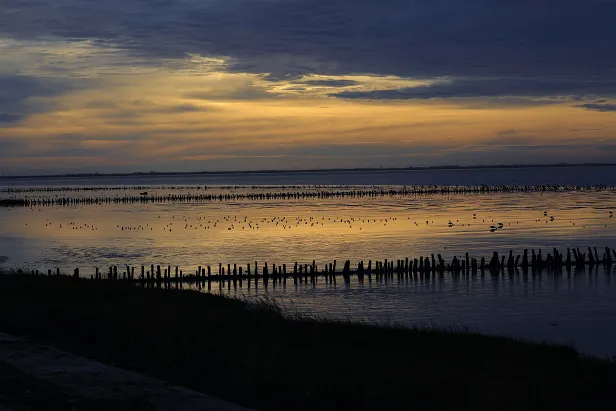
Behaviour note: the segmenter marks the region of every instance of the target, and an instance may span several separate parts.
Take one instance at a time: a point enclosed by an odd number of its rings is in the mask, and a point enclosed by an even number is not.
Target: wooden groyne
[[[333,187],[348,188],[351,186],[345,185],[328,186],[322,185],[221,185],[217,185],[208,187],[207,185],[122,185],[120,186],[63,186],[41,187],[6,187],[0,188],[0,193],[8,193],[12,194],[27,193],[48,193],[65,192],[69,193],[92,192],[125,191],[143,191],[166,190],[170,191],[185,190],[191,190],[204,191],[213,188],[219,190],[262,189],[299,189],[312,188],[316,189],[328,187]]]
[[[352,278],[356,278],[358,282],[385,281],[397,279],[413,279],[429,277],[480,275],[496,276],[507,273],[511,275],[558,275],[582,272],[588,267],[592,269],[601,266],[608,269],[616,262],[616,250],[604,247],[600,254],[597,248],[588,247],[587,252],[583,252],[580,248],[567,248],[566,254],[554,249],[546,254],[539,251],[525,249],[523,253],[515,256],[512,250],[504,256],[495,251],[490,258],[473,258],[467,253],[463,256],[456,256],[449,262],[445,261],[440,254],[416,258],[375,261],[359,261],[356,266],[351,267],[351,260],[346,260],[340,268],[335,260],[331,263],[318,266],[314,260],[312,263],[279,264],[258,263],[242,265],[232,264],[203,265],[190,272],[185,272],[177,266],[143,265],[137,267],[128,265],[121,267],[115,265],[102,272],[96,267],[90,279],[100,281],[122,281],[135,282],[145,285],[157,285],[188,282],[206,286],[210,289],[215,282],[221,287],[242,287],[245,281],[250,288],[252,282],[256,287],[261,281],[266,287],[269,282],[286,285],[288,281],[296,284],[315,284],[319,281],[335,284],[340,280],[345,283],[350,283]],[[61,275],[60,268],[46,272],[48,276]],[[78,268],[73,271],[73,277],[85,277]],[[37,270],[30,273],[34,275],[45,275]]]
[[[315,190],[239,193],[200,194],[196,193],[156,195],[145,193],[138,195],[111,196],[51,197],[38,197],[8,198],[0,199],[0,206],[10,207],[61,206],[88,205],[167,203],[193,203],[235,201],[303,200],[312,199],[399,197],[426,195],[479,194],[524,193],[572,192],[595,191],[616,191],[616,188],[609,186],[568,186],[546,185],[524,186],[495,186],[479,185],[477,186],[415,186],[385,189]]]

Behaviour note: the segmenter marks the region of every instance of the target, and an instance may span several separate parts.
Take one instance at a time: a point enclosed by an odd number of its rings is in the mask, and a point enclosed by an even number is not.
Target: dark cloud
[[[257,87],[248,84],[231,91],[229,90],[219,90],[197,91],[186,93],[181,97],[190,99],[205,100],[225,99],[242,100],[265,99],[272,98],[278,94],[274,92],[269,92]]]
[[[206,107],[198,106],[187,104],[182,104],[184,105],[173,106],[170,110],[177,113],[198,112],[215,111],[210,107]]]
[[[601,128],[581,128],[579,129],[571,129],[567,131],[572,132],[577,132],[594,131],[601,131],[605,129]]]
[[[138,55],[169,58],[182,57],[188,52],[233,57],[232,70],[265,73],[268,80],[295,80],[307,73],[331,74],[366,73],[421,78],[452,76],[464,78],[520,78],[517,82],[511,80],[457,83],[454,90],[442,86],[424,91],[423,99],[432,91],[442,96],[456,95],[455,91],[468,95],[499,95],[510,92],[533,95],[554,94],[575,95],[581,82],[588,81],[582,88],[584,92],[600,95],[607,93],[600,84],[612,79],[616,58],[613,47],[616,36],[613,22],[616,18],[616,3],[598,0],[397,0],[227,0],[223,1],[181,0],[67,0],[60,2],[44,0],[4,0],[3,8],[11,13],[0,13],[0,33],[16,38],[33,38],[50,35],[73,39],[95,39],[99,45],[118,44]],[[372,95],[393,99],[391,92]],[[481,93],[470,90],[471,86],[481,87]]]
[[[52,79],[41,79],[29,76],[0,75],[0,123],[7,123],[21,120],[25,116],[32,113],[43,111],[48,107],[43,101],[31,101],[30,99],[37,97],[50,97],[61,94],[76,87],[74,85]]]
[[[334,87],[347,87],[362,84],[358,82],[353,80],[339,79],[341,80],[333,79],[324,79],[322,80],[309,80],[297,82],[302,84],[311,86]]]
[[[89,109],[102,110],[96,115],[116,124],[139,124],[138,122],[147,121],[147,117],[153,115],[162,115],[201,112],[216,112],[221,110],[212,106],[204,105],[183,104],[172,106],[162,106],[151,101],[142,99],[138,99],[130,102],[128,108],[123,104],[101,101],[92,101],[83,105]]]
[[[616,104],[612,104],[602,103],[604,104],[596,103],[587,103],[589,104],[585,104],[574,106],[580,108],[581,108],[592,111],[607,112],[616,112]]]
[[[527,79],[489,78],[487,79],[460,79],[444,82],[440,82],[423,86],[390,90],[356,91],[347,91],[331,94],[332,96],[350,99],[438,99],[457,98],[492,98],[501,96],[524,97],[555,97],[579,95],[579,99],[583,99],[587,96],[596,96],[598,90],[607,95],[616,95],[616,82],[612,81],[603,82],[580,80],[538,79]]]
[[[311,72],[310,68],[298,69],[294,69],[291,67],[293,64],[288,62],[288,66],[285,65],[282,69],[278,68],[273,72],[266,75],[262,77],[264,80],[272,82],[293,81],[300,79],[307,73]],[[243,67],[247,67],[249,72],[252,66],[243,64],[244,65],[239,65],[235,68]],[[260,72],[255,67],[252,71]],[[292,73],[288,72],[290,70],[294,71]]]
[[[88,109],[113,109],[117,107],[114,103],[106,101],[91,101],[86,103],[85,103],[84,107]]]
[[[16,122],[22,119],[24,117],[21,115],[6,114],[0,113],[0,124],[5,123],[11,123]]]

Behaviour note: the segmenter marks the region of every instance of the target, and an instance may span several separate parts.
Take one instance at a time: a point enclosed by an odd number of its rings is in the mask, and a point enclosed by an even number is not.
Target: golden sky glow
[[[53,170],[82,171],[207,170],[340,167],[357,167],[493,163],[606,161],[605,144],[616,148],[616,113],[584,110],[567,100],[488,98],[380,99],[349,99],[337,97],[336,93],[405,90],[449,82],[446,77],[429,80],[362,74],[340,76],[306,75],[293,79],[273,81],[266,79],[267,74],[234,72],[229,69],[232,59],[226,57],[189,55],[168,61],[137,61],[121,49],[98,46],[89,41],[69,42],[52,39],[25,42],[5,39],[0,42],[0,75],[30,78],[56,86],[53,92],[25,96],[22,103],[27,112],[19,121],[0,123],[0,142],[5,148],[0,171]]]

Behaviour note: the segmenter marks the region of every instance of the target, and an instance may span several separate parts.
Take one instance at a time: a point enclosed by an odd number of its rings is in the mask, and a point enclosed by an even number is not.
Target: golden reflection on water
[[[288,201],[246,201],[233,203],[167,204],[24,208],[2,209],[4,223],[0,229],[3,253],[13,266],[23,264],[44,270],[51,263],[65,268],[104,266],[114,264],[171,264],[192,269],[198,265],[266,261],[279,264],[316,261],[320,263],[349,259],[355,263],[360,259],[392,259],[440,253],[446,258],[469,252],[478,257],[487,256],[494,250],[521,249],[525,247],[616,246],[616,219],[609,217],[609,210],[616,210],[616,200],[611,192],[577,193],[424,196]]]

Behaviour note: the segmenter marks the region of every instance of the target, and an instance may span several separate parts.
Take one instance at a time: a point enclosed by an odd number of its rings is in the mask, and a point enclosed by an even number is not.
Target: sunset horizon
[[[0,380],[0,410],[297,411],[505,410],[569,411],[610,409],[616,378],[616,0],[0,0]]]
[[[527,12],[524,2],[506,2],[497,6],[481,0],[458,3],[445,0],[430,4],[420,1],[360,2],[349,8],[344,1],[300,0],[169,1],[146,4],[135,0],[103,3],[91,1],[37,2],[11,2],[0,14],[0,171],[21,173],[142,171],[153,168],[163,171],[312,168],[397,167],[447,164],[589,162],[608,162],[616,150],[616,84],[611,66],[615,64],[606,20],[616,6],[614,2],[594,0],[581,5],[573,0],[558,3],[558,17],[552,13],[556,3],[548,2]]]

